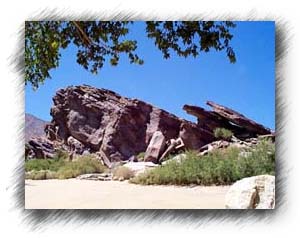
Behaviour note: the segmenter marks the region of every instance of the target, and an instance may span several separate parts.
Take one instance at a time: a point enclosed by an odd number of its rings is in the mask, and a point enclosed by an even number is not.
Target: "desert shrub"
[[[66,159],[68,158],[68,154],[67,152],[62,150],[58,150],[55,154],[53,159],[38,159],[26,160],[25,163],[25,171],[38,171],[45,170],[56,171],[67,163]]]
[[[68,162],[57,171],[57,174],[59,179],[65,179],[77,177],[78,175],[92,173],[101,173],[105,171],[106,167],[103,165],[91,155],[85,155],[87,156],[82,156],[77,159],[76,161]]]
[[[239,170],[243,175],[245,177],[254,176],[252,175],[268,174],[275,175],[275,144],[267,140],[261,140],[258,145],[250,151],[249,155],[239,160],[238,168]]]
[[[137,156],[137,160],[139,161],[143,161],[144,160],[145,152],[140,152]]]
[[[69,156],[68,152],[65,150],[60,149],[56,150],[56,151],[53,159],[56,160],[67,160]]]
[[[53,171],[45,170],[39,170],[41,171],[37,171],[27,172],[25,175],[25,179],[41,180],[50,179],[56,179],[57,177],[57,173]]]
[[[187,157],[179,163],[175,161],[171,161],[165,165],[146,172],[131,179],[130,182],[134,183],[147,185],[154,184],[165,184],[186,185],[190,184],[207,185],[227,185],[245,177],[254,176],[264,174],[275,174],[275,145],[269,142],[261,142],[253,149],[252,149],[247,157],[239,157],[240,151],[237,147],[232,147],[222,150],[216,150],[204,156],[199,156],[196,152],[190,151],[186,152]]]
[[[25,161],[25,171],[36,171],[47,170],[56,171],[66,163],[67,162],[61,159],[33,159],[31,160]]]
[[[233,134],[230,130],[223,128],[218,128],[214,129],[214,136],[219,139],[222,139],[227,140],[231,138]]]
[[[115,179],[124,178],[122,179],[127,180],[133,177],[134,177],[134,173],[131,169],[124,166],[120,166],[116,168],[112,171],[113,175],[113,178]]]
[[[34,160],[29,160],[25,162],[25,169],[26,173],[28,171],[34,171],[32,170],[36,171],[45,170],[49,169],[51,161],[47,159],[32,159]]]
[[[79,175],[89,173],[101,173],[107,168],[99,162],[99,161],[95,159],[93,155],[87,155],[85,156],[80,156],[74,161],[68,161],[64,159],[66,157],[58,156],[53,159],[38,159],[30,160],[25,162],[25,171],[27,172],[31,171],[31,173],[27,173],[27,177],[25,176],[26,179],[48,179],[55,178],[64,179],[76,177]]]

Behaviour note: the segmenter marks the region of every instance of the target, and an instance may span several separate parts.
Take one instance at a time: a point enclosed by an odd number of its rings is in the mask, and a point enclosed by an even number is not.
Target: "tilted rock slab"
[[[184,105],[183,109],[189,114],[197,117],[198,121],[198,127],[209,130],[213,132],[215,128],[225,128],[231,130],[236,137],[243,139],[252,137],[256,137],[259,135],[263,135],[272,134],[271,130],[256,122],[233,110],[229,108],[213,102],[208,100],[206,104],[212,107],[213,111],[209,111],[197,106],[188,105]]]
[[[148,161],[156,163],[157,162],[158,162],[159,157],[163,152],[166,145],[166,143],[165,136],[160,131],[156,131],[153,135],[148,146],[144,156],[144,161],[148,162]]]
[[[154,132],[161,131],[167,141],[168,140],[181,136],[185,144],[187,149],[197,149],[215,139],[211,132],[199,127],[194,123],[181,119],[170,113],[139,100],[126,98],[112,91],[104,89],[99,89],[89,86],[74,86],[59,90],[53,98],[54,105],[51,109],[52,122],[45,128],[50,140],[62,140],[66,144],[69,137],[71,136],[83,144],[83,150],[88,148],[91,153],[100,151],[104,153],[106,157],[113,161],[127,160],[133,155],[135,155],[146,150]]]
[[[225,204],[226,208],[235,209],[273,209],[275,206],[275,176],[267,175],[259,175],[261,176],[256,176],[242,179],[233,184],[230,188],[226,195]]]

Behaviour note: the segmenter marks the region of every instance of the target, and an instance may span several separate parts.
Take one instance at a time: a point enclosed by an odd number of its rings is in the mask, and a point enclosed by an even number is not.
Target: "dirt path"
[[[224,208],[224,201],[225,195],[229,188],[228,186],[217,186],[205,187],[201,186],[189,187],[165,186],[145,186],[130,184],[128,182],[108,181],[94,181],[71,179],[66,180],[25,180],[25,208],[28,209],[115,209],[204,209],[220,209]]]

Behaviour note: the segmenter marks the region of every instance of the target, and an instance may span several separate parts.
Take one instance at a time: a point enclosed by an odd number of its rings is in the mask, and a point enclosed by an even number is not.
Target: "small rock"
[[[177,155],[170,159],[163,162],[162,161],[162,165],[164,165],[170,163],[171,161],[175,161],[179,163],[184,159],[186,159],[186,154],[182,153],[182,154]]]
[[[87,180],[104,181],[108,181],[112,180],[112,174],[110,173],[105,173],[99,174],[96,173],[92,174],[83,174],[76,177],[76,179]]]
[[[138,162],[138,160],[136,156],[134,155],[133,155],[127,160],[130,162]]]

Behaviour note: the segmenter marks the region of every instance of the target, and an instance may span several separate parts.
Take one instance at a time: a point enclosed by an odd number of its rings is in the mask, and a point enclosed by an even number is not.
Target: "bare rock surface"
[[[96,173],[92,173],[94,174],[84,174],[80,175],[75,179],[86,180],[103,181],[111,181],[112,179],[112,174],[110,173],[100,173],[102,174]]]
[[[154,167],[160,166],[152,162],[129,162],[123,165],[123,166],[128,168],[134,172],[135,176],[139,174],[143,173],[148,170],[151,169],[156,168]]]
[[[225,202],[226,208],[235,209],[273,209],[275,206],[275,177],[270,175],[259,175],[261,176],[256,176],[242,179],[233,184],[230,188],[226,195]]]
[[[146,162],[148,161],[156,163],[160,156],[164,150],[166,143],[165,136],[159,131],[155,131],[152,137],[145,153],[144,159]]]
[[[38,137],[36,138],[31,138],[27,144],[26,143],[25,153],[25,157],[30,158],[37,158],[42,159],[49,158],[53,158],[55,153],[55,148],[53,142],[43,137]]]
[[[171,162],[171,161],[175,161],[179,163],[187,157],[185,153],[181,153],[183,154],[179,154],[175,156],[170,159],[163,162],[162,161],[162,165],[165,165]]]

